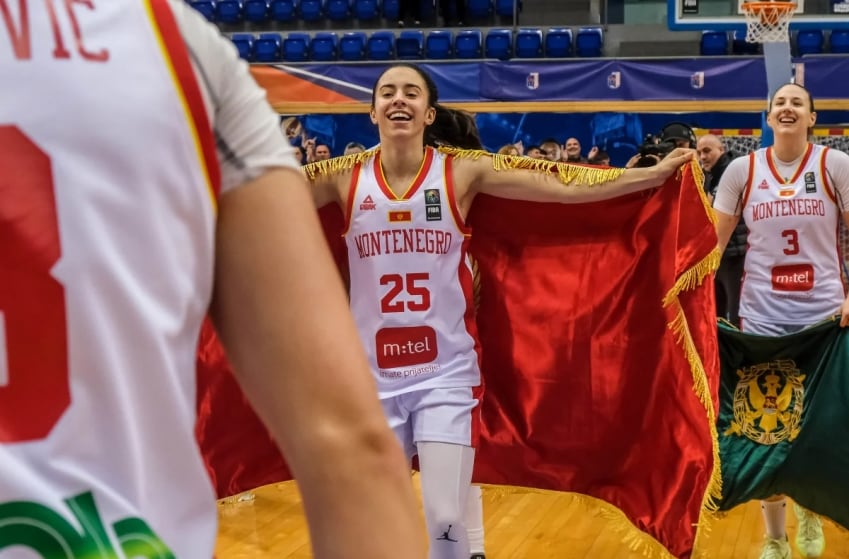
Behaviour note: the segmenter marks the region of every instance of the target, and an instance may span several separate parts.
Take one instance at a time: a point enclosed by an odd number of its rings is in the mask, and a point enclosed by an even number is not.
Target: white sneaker
[[[791,548],[786,536],[782,539],[777,539],[766,536],[762,550],[759,559],[791,559],[792,555]]]
[[[822,527],[822,522],[816,514],[794,503],[794,510],[797,517],[799,526],[795,541],[796,546],[801,555],[806,558],[817,558],[821,556],[825,547],[825,540]]]

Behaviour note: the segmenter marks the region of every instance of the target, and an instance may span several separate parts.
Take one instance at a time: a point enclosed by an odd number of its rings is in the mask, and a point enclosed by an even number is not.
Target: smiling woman
[[[724,249],[742,215],[749,229],[739,313],[741,330],[774,337],[795,332],[837,313],[841,314],[841,326],[849,326],[849,300],[844,298],[837,234],[840,218],[849,225],[849,154],[808,142],[809,134],[816,121],[813,98],[805,88],[796,84],[786,84],[777,90],[770,101],[767,122],[774,132],[774,144],[731,162],[720,180],[715,202],[720,250]],[[767,535],[761,557],[789,558],[791,553],[785,530],[785,498],[777,497],[762,503]],[[814,514],[796,506],[800,527],[795,543],[804,557],[820,557],[825,543],[820,521]]]
[[[336,202],[345,212],[345,234],[350,275],[350,303],[370,361],[387,418],[410,457],[418,454],[431,557],[466,559],[483,551],[479,490],[473,488],[469,499],[480,398],[479,348],[473,300],[473,266],[466,249],[471,232],[465,222],[476,194],[546,202],[576,203],[602,200],[659,186],[695,153],[691,150],[674,151],[658,166],[645,169],[601,169],[506,155],[493,155],[483,152],[474,119],[469,114],[443,107],[438,101],[438,91],[431,77],[416,65],[400,64],[389,67],[378,79],[373,90],[370,118],[377,127],[381,143],[377,149],[306,166],[317,207]],[[447,240],[433,245],[441,250],[427,250],[427,238]],[[468,525],[463,509],[468,501],[470,521]]]

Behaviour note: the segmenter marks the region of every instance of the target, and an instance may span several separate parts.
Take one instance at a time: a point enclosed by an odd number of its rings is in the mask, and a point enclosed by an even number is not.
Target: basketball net
[[[763,2],[746,2],[741,5],[747,25],[746,41],[752,43],[777,43],[789,41],[789,25],[796,6],[795,2],[781,1],[767,1]]]

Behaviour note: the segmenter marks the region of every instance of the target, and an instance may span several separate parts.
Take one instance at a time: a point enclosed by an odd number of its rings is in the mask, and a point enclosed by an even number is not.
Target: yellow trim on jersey
[[[145,11],[151,26],[165,64],[174,86],[190,132],[196,156],[202,170],[209,198],[212,205],[213,212],[217,213],[218,206],[217,199],[210,175],[200,138],[193,116],[167,47],[156,19],[150,0],[144,0]]]

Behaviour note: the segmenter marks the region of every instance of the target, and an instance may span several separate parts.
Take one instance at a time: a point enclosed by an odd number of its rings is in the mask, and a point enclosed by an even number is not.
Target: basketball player
[[[183,2],[164,0],[119,0],[57,3],[26,1],[4,3],[0,29],[0,307],[0,557],[169,557],[209,559],[214,553],[216,522],[214,495],[193,436],[195,416],[195,354],[201,322],[210,307],[241,384],[286,454],[303,492],[316,557],[423,557],[424,549],[415,501],[401,450],[384,417],[347,303],[320,229],[302,175],[267,103],[231,44]]]
[[[837,238],[839,219],[849,224],[849,155],[808,142],[809,131],[816,121],[813,100],[807,90],[797,84],[787,84],[777,90],[770,101],[767,122],[774,132],[774,145],[732,161],[721,178],[714,203],[718,221],[719,249],[724,249],[741,216],[750,230],[739,312],[742,331],[775,337],[793,333],[839,312],[841,327],[849,326],[849,301],[845,300]],[[767,535],[760,559],[786,559],[792,556],[785,528],[786,501],[782,496],[761,502]],[[820,518],[796,505],[799,528],[795,543],[803,557],[820,557],[825,545]]]
[[[693,157],[694,150],[676,150],[655,168],[600,171],[609,181],[590,186],[584,172],[600,173],[598,169],[549,163],[550,170],[563,170],[563,182],[558,173],[518,169],[494,170],[492,157],[480,151],[458,153],[430,148],[434,145],[465,146],[475,130],[470,116],[440,106],[434,81],[416,65],[396,64],[385,71],[375,84],[370,114],[379,131],[380,147],[349,159],[347,167],[338,160],[306,167],[317,207],[336,202],[345,212],[352,310],[371,363],[385,411],[409,457],[418,454],[431,558],[468,559],[470,551],[462,514],[472,474],[480,379],[477,337],[472,300],[472,270],[466,250],[470,233],[465,221],[477,193],[517,199],[571,203],[603,200],[661,185],[668,176]]]

